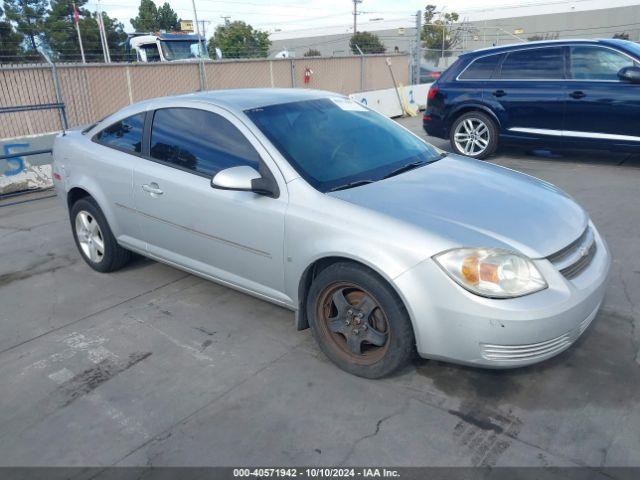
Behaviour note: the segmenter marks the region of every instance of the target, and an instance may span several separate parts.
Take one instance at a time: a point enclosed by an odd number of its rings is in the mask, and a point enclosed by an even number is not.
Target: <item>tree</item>
[[[168,31],[178,31],[180,26],[179,19],[175,11],[173,10],[168,2],[165,2],[158,10],[158,29]]]
[[[17,63],[20,59],[22,51],[21,44],[23,40],[23,36],[15,31],[11,23],[3,19],[2,20],[3,10],[4,9],[0,8],[0,63]]]
[[[80,61],[81,57],[77,33],[73,20],[73,0],[52,0],[50,10],[44,25],[45,38],[54,60],[65,62]],[[88,0],[76,0],[79,17],[79,26],[81,33],[86,60],[90,62],[103,62],[104,58],[99,32],[96,13],[92,13],[83,8]],[[118,61],[124,58],[123,42],[126,38],[123,25],[117,19],[113,19],[103,12],[102,16],[107,38],[107,42],[112,61]]]
[[[319,50],[312,48],[311,48],[306,52],[304,53],[304,57],[317,57],[321,56],[321,52]]]
[[[454,12],[445,13],[436,11],[436,5],[426,5],[424,15],[424,24],[422,28],[421,35],[422,46],[424,50],[424,55],[425,59],[436,60],[436,66],[438,61],[442,56],[451,57],[453,48],[459,44],[461,29],[455,29],[451,26],[459,20],[459,15]]]
[[[17,31],[26,37],[28,48],[34,55],[38,50],[48,4],[48,0],[4,0],[4,7],[6,18],[10,21],[15,23]]]
[[[72,0],[52,0],[50,6],[47,17],[44,23],[44,36],[48,47],[54,60],[59,61],[80,61],[80,52],[77,34],[73,21],[73,7]],[[75,3],[78,10],[80,28],[88,60],[92,60],[88,47],[91,42],[91,36],[87,30],[89,26],[86,19],[91,17],[89,11],[81,7],[86,4],[86,0],[79,0]]]
[[[268,32],[255,29],[250,25],[242,21],[233,21],[218,26],[208,43],[208,53],[215,59],[215,49],[218,48],[222,51],[223,57],[232,58],[262,58],[267,57],[271,43]]]
[[[352,54],[359,55],[361,50],[365,54],[380,54],[385,52],[386,48],[377,35],[369,32],[356,32],[351,38],[349,43]]]
[[[168,2],[166,2],[158,9],[153,0],[141,0],[137,17],[131,19],[131,23],[135,30],[139,32],[155,32],[160,30],[169,31],[175,31],[179,30],[179,18]]]
[[[138,16],[130,20],[130,22],[136,32],[153,32],[158,30],[158,10],[153,0],[141,0],[139,7]]]

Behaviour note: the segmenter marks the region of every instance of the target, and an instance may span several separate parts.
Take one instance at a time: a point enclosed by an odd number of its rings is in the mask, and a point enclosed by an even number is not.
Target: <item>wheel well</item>
[[[70,210],[76,202],[82,198],[92,196],[88,192],[79,187],[73,187],[67,194],[67,204]]]
[[[298,330],[303,330],[309,328],[308,319],[306,313],[306,306],[307,296],[313,281],[318,275],[321,272],[333,264],[342,262],[347,263],[351,263],[359,265],[369,270],[386,281],[379,273],[364,263],[345,257],[333,256],[319,259],[314,262],[305,269],[300,280],[298,290],[298,308],[296,318],[296,325]]]
[[[454,122],[461,116],[467,113],[476,111],[485,114],[495,122],[496,127],[500,128],[500,123],[496,117],[491,110],[480,107],[476,105],[470,105],[457,110],[452,114],[448,120],[447,125],[447,131],[449,132]]]

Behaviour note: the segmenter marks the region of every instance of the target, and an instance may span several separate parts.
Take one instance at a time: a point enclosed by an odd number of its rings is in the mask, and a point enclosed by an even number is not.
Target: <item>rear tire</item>
[[[121,269],[132,259],[132,253],[118,244],[101,210],[93,198],[89,197],[84,197],[74,203],[71,207],[70,214],[71,225],[76,245],[84,261],[93,269],[102,273],[112,272]]]
[[[388,375],[407,364],[415,352],[415,338],[410,319],[405,307],[393,289],[379,276],[364,266],[349,262],[341,262],[332,265],[321,271],[313,281],[306,302],[307,315],[314,337],[327,357],[343,370],[355,375],[368,378],[380,378]]]
[[[457,118],[453,123],[450,130],[450,141],[453,151],[457,154],[478,159],[485,159],[494,153],[498,146],[498,129],[494,120],[484,113],[477,111],[472,111],[464,114]]]

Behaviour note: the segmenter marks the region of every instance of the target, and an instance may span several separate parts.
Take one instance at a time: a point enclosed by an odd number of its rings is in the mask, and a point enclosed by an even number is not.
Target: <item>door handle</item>
[[[584,92],[580,91],[575,91],[569,94],[572,98],[576,99],[580,99],[586,96],[586,95]]]
[[[162,195],[164,192],[160,189],[158,184],[154,182],[153,182],[149,184],[143,184],[142,186],[142,190],[151,194],[151,196],[155,196]]]
[[[496,97],[501,97],[506,95],[507,93],[503,90],[500,89],[493,92],[491,93]]]

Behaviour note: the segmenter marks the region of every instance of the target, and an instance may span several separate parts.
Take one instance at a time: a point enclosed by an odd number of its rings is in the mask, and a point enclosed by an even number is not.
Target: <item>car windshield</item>
[[[182,40],[171,40],[169,41],[160,41],[160,42],[165,59],[169,61],[190,59],[199,57],[198,44],[197,40],[190,41]]]
[[[306,181],[321,192],[325,192],[380,180],[386,177],[409,169],[418,167],[441,158],[441,152],[404,129],[394,122],[350,100],[342,98],[328,98],[273,105],[244,111]]]

